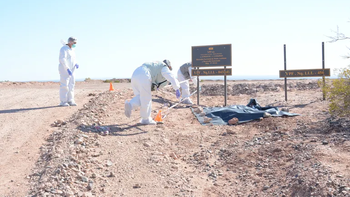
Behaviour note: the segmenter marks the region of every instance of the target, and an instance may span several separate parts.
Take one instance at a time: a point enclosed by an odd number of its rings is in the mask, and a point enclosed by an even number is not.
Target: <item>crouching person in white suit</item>
[[[180,83],[180,84],[182,91],[182,99],[184,99],[185,100],[181,103],[188,104],[193,104],[193,103],[190,98],[190,94],[189,81],[191,82],[192,81],[196,86],[197,84],[197,80],[196,76],[192,77],[192,65],[189,61],[188,63],[183,64],[179,69],[177,74],[178,80]]]
[[[178,81],[171,72],[172,68],[169,60],[165,60],[162,62],[159,61],[146,63],[136,69],[133,74],[131,79],[131,83],[133,90],[135,96],[129,101],[125,100],[125,115],[130,118],[132,110],[136,109],[140,106],[141,124],[150,125],[154,125],[157,123],[151,118],[152,104],[152,93],[151,95],[152,88],[160,88],[166,86],[170,82],[172,86],[176,93],[176,97],[179,99],[181,95],[180,90],[180,86]]]

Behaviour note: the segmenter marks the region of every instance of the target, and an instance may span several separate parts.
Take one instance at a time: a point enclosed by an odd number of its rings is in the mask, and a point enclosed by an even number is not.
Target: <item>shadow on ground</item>
[[[101,126],[96,125],[90,126],[80,125],[76,128],[79,130],[83,132],[87,132],[100,133],[105,131],[109,131],[109,135],[112,136],[131,136],[143,134],[148,133],[148,131],[142,129],[148,125],[143,125],[139,123],[136,123],[135,125],[135,121],[132,121],[132,122],[124,124],[106,125],[99,125]]]
[[[49,106],[45,107],[29,108],[14,109],[4,110],[0,110],[0,114],[11,113],[25,112],[26,111],[39,110],[53,108],[61,107],[63,106],[58,106],[59,105],[55,106]]]

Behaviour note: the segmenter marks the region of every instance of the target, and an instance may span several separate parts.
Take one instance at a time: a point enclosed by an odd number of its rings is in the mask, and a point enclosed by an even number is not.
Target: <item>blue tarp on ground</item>
[[[215,125],[227,125],[229,120],[233,118],[237,118],[239,120],[238,124],[256,120],[258,120],[263,117],[265,113],[269,113],[273,117],[290,116],[290,117],[294,116],[298,116],[299,114],[292,113],[281,111],[276,107],[262,107],[257,103],[255,99],[251,99],[249,104],[247,106],[243,105],[235,105],[223,107],[211,107],[203,108],[203,112],[205,113],[205,116],[201,116],[200,113],[196,113],[192,107],[192,111],[202,125],[206,125],[211,123]],[[204,117],[213,118],[209,123],[204,123]]]

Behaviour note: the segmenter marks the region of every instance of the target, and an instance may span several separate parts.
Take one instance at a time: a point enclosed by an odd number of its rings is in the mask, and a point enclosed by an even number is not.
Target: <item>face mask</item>
[[[75,48],[76,46],[76,44],[74,44],[73,43],[72,48]]]

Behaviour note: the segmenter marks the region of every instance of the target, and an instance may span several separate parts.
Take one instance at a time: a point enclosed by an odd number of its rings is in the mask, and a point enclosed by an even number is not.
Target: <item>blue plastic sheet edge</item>
[[[196,116],[197,120],[203,125],[228,125],[228,121],[233,118],[238,118],[239,122],[237,123],[240,124],[250,122],[255,120],[259,120],[264,117],[264,114],[267,113],[271,114],[272,117],[278,117],[287,116],[289,117],[298,116],[301,114],[292,113],[281,111],[276,107],[259,107],[259,109],[254,107],[250,107],[243,105],[231,105],[233,106],[221,107],[207,107],[202,109],[206,116],[201,116],[200,113],[196,113],[192,107],[191,108],[192,113]],[[204,123],[204,118],[207,117],[213,119],[208,123]]]

